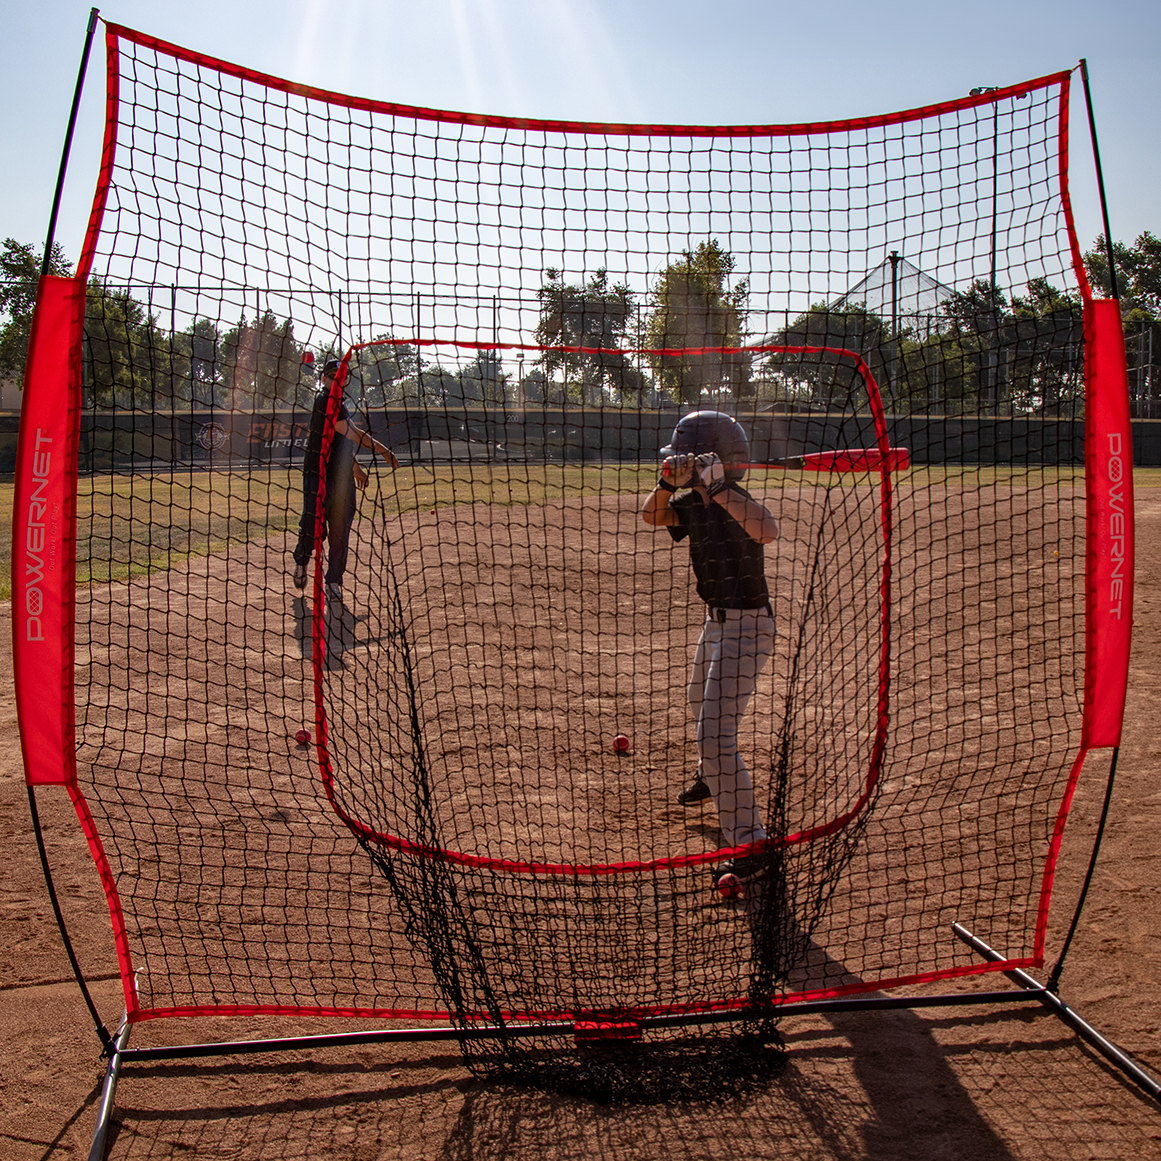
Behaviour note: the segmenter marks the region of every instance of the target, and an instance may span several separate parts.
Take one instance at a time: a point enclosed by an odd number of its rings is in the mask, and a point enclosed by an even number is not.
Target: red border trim
[[[96,824],[83,793],[75,785],[68,788],[69,795],[100,877],[109,909],[127,1014],[132,1020],[139,1007],[134,982],[134,972],[129,945],[128,934],[114,874],[103,848]]]
[[[119,84],[120,62],[118,41],[113,26],[107,26],[106,37],[106,116],[101,165],[85,238],[75,277],[81,281],[87,280],[95,254],[111,182],[116,151],[117,131],[119,116]]]
[[[172,1018],[218,1016],[272,1016],[335,1017],[377,1019],[406,1019],[447,1022],[460,1017],[447,1011],[426,1009],[334,1007],[306,1007],[286,1005],[191,1005],[131,1010],[129,1017],[131,1023]],[[861,982],[843,986],[790,993],[772,998],[775,1007],[960,979],[1042,966],[1044,960],[1034,957],[1022,957],[930,972]],[[625,1018],[737,1012],[749,1006],[749,999],[651,1005],[618,1010]],[[561,1009],[541,1011],[501,1011],[500,1016],[506,1022],[551,1022],[592,1018],[593,1012]],[[494,1018],[492,1013],[467,1013],[464,1019],[486,1023]]]
[[[1067,73],[1062,81],[1059,116],[1059,191],[1062,203],[1070,249],[1074,274],[1078,283],[1084,304],[1092,300],[1092,292],[1085,268],[1076,229],[1071,202],[1068,176],[1070,161],[1070,107],[1071,77]]]
[[[500,117],[430,109],[353,97],[295,83],[179,47],[120,25],[107,23],[107,114],[101,169],[77,274],[83,318],[83,284],[91,268],[108,197],[116,149],[121,39],[182,61],[303,98],[350,108],[426,121],[555,133],[616,136],[737,137],[787,137],[871,129],[937,117],[1059,85],[1061,90],[1060,125],[1060,187],[1075,274],[1086,304],[1092,297],[1077,238],[1068,189],[1068,104],[1071,69],[984,94],[871,117],[790,125],[719,126],[617,124]],[[130,1019],[136,1021],[174,1015],[332,1015],[388,1018],[448,1019],[448,1013],[395,1009],[359,1009],[289,1006],[201,1006],[140,1010],[134,994],[127,935],[114,880],[87,803],[75,785],[75,775],[64,778],[103,882],[110,908]],[[1082,749],[1076,760],[1058,817],[1044,883],[1035,957],[915,975],[784,997],[786,1001],[845,995],[912,984],[918,984],[1042,964],[1047,903],[1062,830],[1087,750]],[[882,649],[880,715],[872,764],[881,763],[887,722],[884,711],[889,669],[889,621],[885,621]],[[884,479],[883,518],[887,537],[883,582],[884,601],[890,601],[890,480]],[[541,349],[514,345],[461,344],[472,347],[498,349]],[[320,723],[320,751],[325,745],[325,716]],[[687,861],[708,861],[719,854],[692,856]],[[681,1010],[706,1010],[708,1006],[684,1005]],[[321,568],[316,575],[316,596],[321,588]],[[646,864],[624,864],[625,869],[642,869]],[[14,537],[14,599],[17,568]],[[873,786],[871,773],[862,803]],[[585,351],[589,348],[559,348],[563,351]],[[758,354],[770,347],[747,348]],[[316,632],[316,660],[320,642]]]
[[[412,106],[358,97],[300,84],[185,48],[119,24],[107,24],[109,34],[198,67],[204,67],[278,91],[342,107],[421,120],[464,125],[569,134],[594,134],[608,136],[728,137],[785,137],[870,129],[934,117],[989,104],[1066,82],[1071,70],[1054,73],[978,95],[882,115],[821,122],[784,125],[748,125],[726,126],[608,123],[494,116]]]
[[[379,831],[349,814],[338,801],[328,745],[328,723],[324,699],[326,650],[322,573],[323,499],[325,495],[325,474],[320,471],[320,487],[315,534],[315,599],[312,627],[317,749],[321,780],[330,806],[358,839],[393,850],[439,860],[450,864],[490,869],[512,874],[587,877],[658,871],[664,869],[718,862],[767,846],[789,847],[832,835],[844,829],[866,809],[877,785],[886,751],[889,723],[891,579],[892,494],[890,443],[885,411],[877,382],[860,354],[841,348],[802,346],[768,345],[742,348],[747,351],[792,354],[831,354],[850,359],[865,383],[879,450],[880,522],[884,543],[880,588],[881,612],[879,679],[875,734],[863,790],[850,809],[825,823],[777,840],[768,839],[759,844],[654,860],[588,865],[536,863],[473,855],[419,843]],[[398,345],[406,340],[391,339],[359,344],[347,350],[332,387],[324,433],[322,463],[330,446],[343,383],[354,351],[376,345]],[[577,351],[597,349],[465,342],[448,344],[469,348]],[[720,347],[657,351],[673,355],[733,351],[737,348]],[[437,340],[421,340],[431,346]]]
[[[1045,865],[1034,936],[1034,954],[1039,962],[1043,962],[1046,944],[1047,925],[1056,869],[1073,798],[1089,751],[1082,746],[1071,769],[1064,794],[1058,811]]]

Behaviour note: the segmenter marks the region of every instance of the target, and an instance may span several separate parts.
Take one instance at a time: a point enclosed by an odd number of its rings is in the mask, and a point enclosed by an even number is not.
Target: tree
[[[1132,248],[1116,242],[1113,247],[1118,276],[1122,317],[1125,324],[1129,376],[1134,403],[1155,399],[1157,394],[1156,348],[1161,342],[1161,264],[1161,240],[1146,230],[1136,240]],[[1096,293],[1109,294],[1108,262],[1104,236],[1098,236],[1092,250],[1082,257]],[[1138,414],[1153,415],[1155,404],[1150,402],[1148,409]]]
[[[985,279],[975,279],[965,291],[953,291],[938,306],[940,334],[949,335],[954,345],[959,365],[955,369],[961,388],[958,403],[966,410],[999,411],[1002,389],[1000,381],[1005,358],[1001,351],[1004,341],[1004,323],[1008,315],[1008,303],[1005,294]]]
[[[94,406],[153,409],[155,405],[155,387],[173,382],[172,346],[170,336],[159,330],[156,317],[126,289],[110,288],[94,276],[87,285],[83,353],[84,382]]]
[[[965,291],[952,293],[940,305],[941,331],[920,348],[925,359],[943,372],[951,408],[1010,414],[1057,413],[1062,405],[1072,409],[1081,389],[1078,356],[1081,333],[1081,304],[1078,298],[1053,286],[1045,277],[1030,279],[1024,295],[1013,295],[1011,301],[998,289],[994,297],[988,281],[977,280]],[[936,360],[928,360],[932,345],[937,343]]]
[[[893,407],[900,412],[932,411],[948,414],[976,413],[980,407],[979,344],[974,340],[969,340],[948,330],[934,330],[921,340],[906,331],[899,336],[893,392]]]
[[[458,374],[459,396],[465,402],[504,403],[507,396],[507,376],[502,370],[501,360],[494,350],[480,350],[476,355]]]
[[[423,361],[416,379],[416,401],[423,407],[440,402],[454,406],[464,404],[463,384],[457,372],[448,369],[437,363]]]
[[[254,405],[298,402],[299,385],[304,373],[303,348],[294,338],[292,321],[280,319],[269,309],[250,324],[244,315],[237,325],[223,336],[220,343],[221,371],[231,408],[241,410]]]
[[[1077,295],[1060,291],[1043,278],[1029,280],[1026,296],[1012,296],[1011,319],[1005,320],[1002,349],[1007,353],[1006,383],[1008,401],[1013,412],[1054,412],[1064,403],[1070,404],[1083,397],[1082,367],[1080,357],[1083,327],[1082,303]]]
[[[33,245],[17,243],[13,238],[6,238],[0,248],[0,314],[7,316],[7,321],[0,328],[0,377],[16,379],[23,386],[24,374],[33,313],[40,273],[41,255]],[[49,274],[70,277],[73,271],[59,243],[54,243],[50,251]]]
[[[1081,329],[1080,300],[1040,278],[1029,281],[1025,295],[1008,298],[982,279],[948,295],[939,305],[935,329],[921,338],[908,326],[893,334],[888,323],[860,304],[835,310],[820,302],[767,340],[768,344],[836,349],[811,353],[773,353],[764,361],[762,391],[765,397],[815,408],[863,407],[862,382],[851,359],[837,352],[839,348],[862,356],[878,384],[886,407],[903,413],[934,408],[946,413],[1057,413],[1074,408],[1080,387],[1078,355]]]
[[[545,372],[539,367],[535,367],[519,382],[518,389],[517,402],[528,404],[541,404],[555,401],[552,396],[552,385]]]
[[[535,334],[538,344],[547,347],[588,347],[588,352],[546,350],[538,361],[550,378],[562,369],[575,394],[584,402],[597,402],[605,389],[620,393],[638,393],[644,384],[640,373],[621,350],[636,312],[635,296],[625,283],[609,285],[607,271],[601,268],[583,285],[567,284],[557,269],[547,268],[545,283],[539,288],[540,316]]]
[[[787,326],[766,339],[766,345],[825,348],[833,350],[814,353],[771,353],[762,367],[783,400],[815,407],[837,405],[862,389],[862,381],[854,360],[838,352],[849,351],[862,357],[885,392],[888,384],[890,351],[890,331],[884,320],[859,303],[833,311],[824,303],[817,303]]]
[[[680,259],[667,265],[650,293],[650,311],[646,325],[647,346],[657,352],[737,347],[741,346],[749,287],[745,278],[729,286],[736,259],[714,239],[700,243],[693,251],[684,250]],[[751,359],[744,351],[707,351],[697,354],[654,354],[649,359],[662,387],[684,404],[696,403],[703,393],[729,390],[737,399],[749,394]]]
[[[414,345],[392,343],[390,334],[382,333],[374,336],[373,345],[359,349],[352,366],[352,375],[361,384],[364,402],[369,406],[381,406],[402,401],[415,395],[417,378],[421,364],[419,349]]]
[[[174,371],[177,382],[175,398],[196,407],[228,407],[228,401],[220,372],[221,348],[222,337],[216,323],[208,317],[195,316],[188,331],[172,336]]]
[[[1058,289],[1042,276],[1028,281],[1025,294],[1008,296],[997,288],[994,297],[988,280],[976,280],[964,291],[953,293],[940,303],[940,331],[915,351],[943,380],[943,397],[948,410],[981,411],[994,414],[1058,413],[1062,405],[1071,410],[1080,390],[1078,355],[1081,336],[1081,305],[1079,298]]]
[[[994,303],[990,283],[984,279],[977,279],[964,291],[954,291],[939,303],[938,313],[942,322],[950,327],[952,333],[961,338],[986,339],[997,331],[999,322],[1008,310],[1007,299],[1003,292],[997,288]]]
[[[1113,246],[1114,261],[1117,267],[1122,315],[1125,321],[1156,321],[1161,319],[1161,240],[1148,231],[1143,231],[1131,248],[1117,241]],[[1104,235],[1099,235],[1092,249],[1083,255],[1086,270],[1096,293],[1111,295],[1106,243]]]

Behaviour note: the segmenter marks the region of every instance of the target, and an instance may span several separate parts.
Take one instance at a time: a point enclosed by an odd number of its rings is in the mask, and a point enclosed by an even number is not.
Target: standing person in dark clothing
[[[679,804],[688,805],[714,798],[726,847],[744,847],[766,839],[749,772],[737,746],[737,731],[759,677],[774,651],[775,627],[764,568],[764,545],[778,537],[778,526],[770,512],[739,485],[750,455],[745,432],[734,418],[717,411],[700,411],[680,419],[670,444],[660,451],[665,458],[663,473],[641,510],[644,522],[655,527],[667,527],[675,543],[688,536],[697,592],[707,605],[707,617],[695,654],[688,691],[689,702],[697,719],[698,775],[678,796]],[[767,855],[762,849],[735,858],[714,875],[720,888],[728,875],[737,887],[759,877],[766,869]]]
[[[349,538],[357,505],[356,490],[366,488],[368,474],[355,459],[356,446],[366,447],[379,455],[395,469],[399,462],[392,451],[351,422],[344,398],[340,404],[326,461],[325,522],[328,537],[326,588],[329,604],[342,606],[342,584],[347,562]],[[303,467],[304,502],[297,544],[293,553],[295,565],[292,579],[295,587],[301,589],[305,586],[308,566],[314,545],[318,489],[323,470],[322,446],[328,403],[334,378],[340,367],[339,359],[330,359],[324,366],[321,384],[313,406]]]

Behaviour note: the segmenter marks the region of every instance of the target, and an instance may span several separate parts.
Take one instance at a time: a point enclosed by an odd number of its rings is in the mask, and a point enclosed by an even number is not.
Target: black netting
[[[722,1095],[781,1060],[772,1010],[784,997],[969,972],[978,966],[950,929],[959,920],[1014,960],[1033,959],[1049,839],[1079,740],[1083,631],[1082,333],[1059,162],[1063,79],[928,116],[820,131],[634,131],[455,118],[306,95],[121,35],[108,193],[93,243],[83,358],[77,670],[80,776],[115,876],[144,1009],[379,1013],[454,1019],[479,1067],[612,1099]],[[738,728],[767,840],[732,851],[713,801],[678,804],[700,757],[686,686],[705,616],[686,546],[640,516],[678,418],[698,408],[737,416],[751,444],[744,486],[780,525],[764,556],[775,643]],[[330,390],[321,477],[359,429],[382,446],[358,451],[371,480],[359,493],[339,471],[309,519],[321,475],[310,422]],[[577,1027],[565,1038],[473,1040],[472,1029],[557,1021]],[[766,871],[734,899],[714,890],[714,873],[759,854]],[[658,1031],[660,1017],[722,1015],[728,1037],[689,1025]],[[344,511],[355,496],[346,568],[337,568]],[[810,457],[867,449],[850,464]],[[337,385],[318,371],[340,359]],[[884,470],[887,446],[907,453]]]

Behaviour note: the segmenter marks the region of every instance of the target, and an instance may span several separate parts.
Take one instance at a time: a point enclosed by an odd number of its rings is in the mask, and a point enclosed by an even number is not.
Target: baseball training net
[[[649,126],[547,122],[419,109],[315,91],[108,24],[108,112],[101,176],[77,273],[41,284],[17,469],[13,623],[28,783],[69,793],[105,887],[130,1021],[205,1014],[337,1015],[455,1024],[473,1067],[614,1099],[712,1093],[778,1064],[777,1014],[788,1003],[1044,964],[1063,823],[1087,753],[1119,740],[1131,604],[1131,463],[1115,308],[1092,297],[1072,222],[1067,185],[1069,73],[893,115],[797,126]],[[686,684],[705,615],[685,548],[639,516],[677,419],[695,409],[736,415],[751,441],[744,486],[780,524],[764,556],[777,644],[738,729],[767,831],[767,874],[734,899],[715,891],[713,871],[755,851],[724,847],[713,802],[677,803],[698,765]],[[336,563],[322,463],[352,426],[392,449],[399,466],[368,450],[344,570]],[[305,588],[292,576],[306,489],[314,500]],[[951,931],[959,921],[1003,954],[984,964]]]

